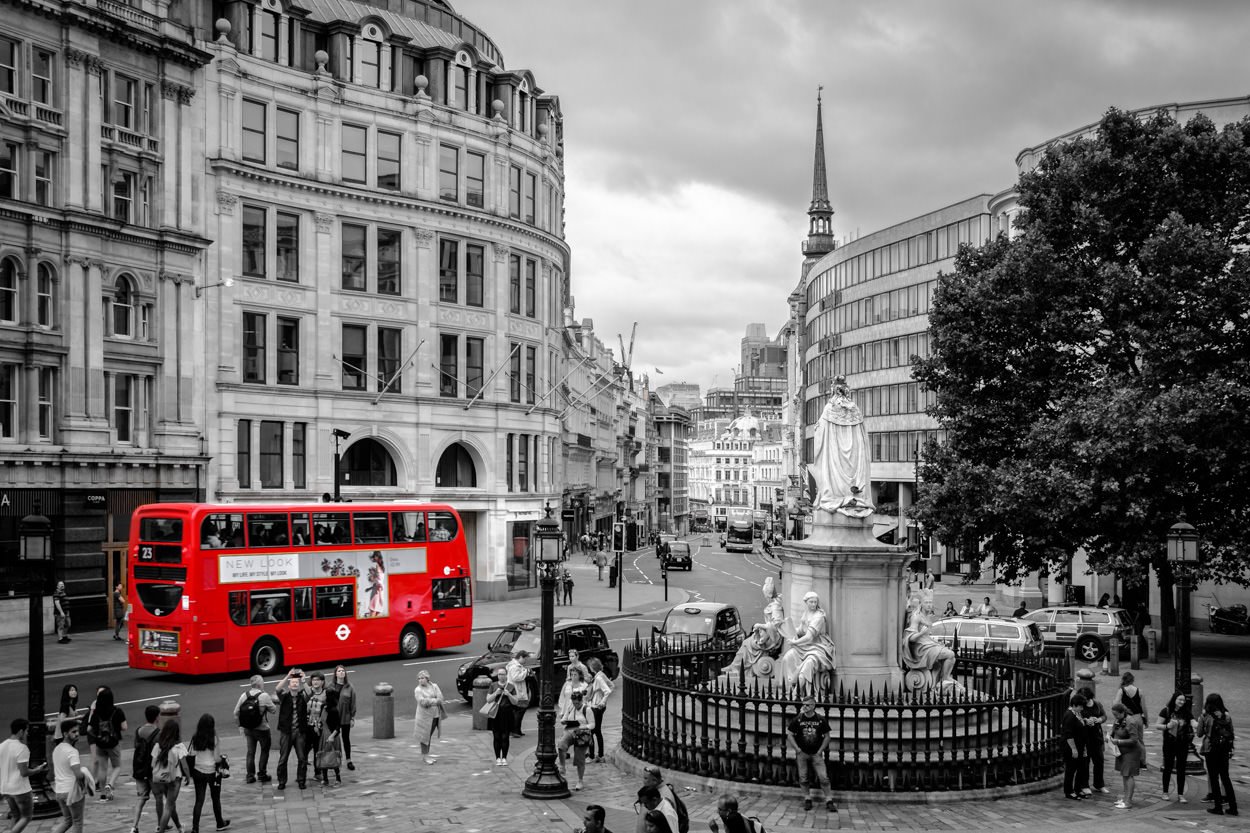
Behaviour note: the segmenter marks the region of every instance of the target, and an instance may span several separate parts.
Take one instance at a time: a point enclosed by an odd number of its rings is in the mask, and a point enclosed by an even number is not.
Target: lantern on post
[[[44,669],[43,596],[51,574],[52,562],[52,523],[41,512],[37,501],[31,513],[20,520],[18,528],[20,562],[26,577],[29,596],[28,675],[27,742],[30,752],[29,768],[34,769],[47,760],[44,691]],[[50,788],[46,769],[30,776],[33,794],[35,818],[48,818],[59,814],[59,807]]]
[[[1191,694],[1190,611],[1191,572],[1199,563],[1198,545],[1199,537],[1196,529],[1186,521],[1183,512],[1175,524],[1171,526],[1167,534],[1167,559],[1173,570],[1177,596],[1176,611],[1177,618],[1175,662],[1175,690],[1184,692],[1188,698]]]
[[[557,572],[562,561],[564,541],[558,522],[551,517],[551,508],[549,502],[544,508],[545,516],[538,522],[536,531],[537,559],[541,592],[541,648],[538,724],[538,742],[535,754],[536,762],[533,772],[526,781],[522,793],[524,797],[536,799],[559,799],[571,796],[566,780],[556,767],[554,672],[553,639],[554,623],[554,596]]]

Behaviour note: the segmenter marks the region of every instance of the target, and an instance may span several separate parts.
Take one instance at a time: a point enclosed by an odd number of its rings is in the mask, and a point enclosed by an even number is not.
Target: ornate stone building
[[[203,494],[206,454],[199,431],[201,375],[200,345],[185,337],[197,320],[196,291],[208,242],[203,235],[203,99],[197,93],[199,72],[209,58],[165,2],[100,0],[86,5],[0,3],[6,22],[0,29],[0,569],[10,578],[17,558],[17,522],[37,508],[53,522],[56,578],[66,581],[76,628],[105,624],[110,581],[119,580],[132,507],[148,501],[194,499]],[[25,600],[0,599],[0,634],[26,633]]]

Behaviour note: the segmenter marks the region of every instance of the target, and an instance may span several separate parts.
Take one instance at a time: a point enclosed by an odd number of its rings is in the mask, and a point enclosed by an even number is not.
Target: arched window
[[[396,467],[390,454],[381,443],[369,438],[365,438],[356,442],[347,449],[342,466],[344,484],[352,486],[397,486]]]
[[[18,266],[14,260],[7,258],[0,262],[0,322],[11,323],[16,323],[18,319]]]
[[[379,26],[372,24],[365,25],[361,35],[360,54],[360,83],[365,86],[379,89],[382,75],[382,62],[383,32]]]
[[[471,455],[461,443],[454,443],[444,451],[437,466],[436,481],[435,486],[445,488],[472,488],[477,486],[476,471]]]
[[[38,326],[49,328],[53,327],[55,323],[56,304],[55,292],[56,288],[55,273],[50,265],[46,263],[41,263],[38,268],[37,279],[37,322]]]
[[[112,302],[112,309],[113,337],[132,338],[135,307],[135,293],[130,280],[127,276],[121,275],[116,280]]]

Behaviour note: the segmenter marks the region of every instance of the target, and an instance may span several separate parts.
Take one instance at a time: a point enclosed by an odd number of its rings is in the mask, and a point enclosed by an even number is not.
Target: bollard
[[[1073,687],[1074,691],[1079,693],[1086,688],[1096,696],[1096,678],[1093,670],[1087,667],[1083,667],[1078,670],[1074,676]]]
[[[472,727],[474,731],[485,731],[488,727],[488,717],[480,712],[486,704],[486,700],[490,685],[490,678],[484,675],[475,678],[472,683]]]
[[[1109,663],[1107,673],[1111,676],[1117,678],[1120,676],[1119,662],[1120,658],[1120,642],[1118,636],[1112,636],[1110,640],[1108,656]]]
[[[1205,698],[1203,677],[1196,673],[1191,673],[1191,710],[1195,716],[1200,715],[1203,707]]]
[[[618,579],[617,572],[618,569],[616,563],[612,563],[609,568],[609,588],[616,588]]]
[[[377,739],[388,739],[395,738],[393,686],[386,682],[380,682],[374,686],[374,697],[372,723],[372,738]]]
[[[1075,656],[1075,652],[1073,647],[1065,647],[1064,652],[1071,677],[1071,686],[1075,689],[1078,681],[1076,677],[1077,666]]]
[[[1134,634],[1130,643],[1130,666],[1132,670],[1140,670],[1140,635]]]
[[[158,726],[162,727],[169,721],[178,721],[180,717],[180,713],[181,705],[176,701],[171,700],[160,703],[160,714],[158,720]]]
[[[1157,652],[1158,634],[1155,629],[1151,628],[1145,631],[1147,650],[1147,660],[1151,663],[1158,663]]]

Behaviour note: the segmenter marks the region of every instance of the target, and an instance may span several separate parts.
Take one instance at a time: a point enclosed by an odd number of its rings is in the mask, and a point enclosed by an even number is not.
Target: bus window
[[[200,533],[201,549],[212,550],[244,545],[242,538],[243,518],[242,514],[213,514],[206,517],[202,524]],[[236,530],[238,542],[232,543],[236,536]]]
[[[313,616],[312,587],[298,587],[293,589],[294,599],[294,617],[296,621],[312,620]]]
[[[337,545],[350,543],[350,515],[346,513],[330,513],[314,513],[312,517],[315,543],[319,545]]]
[[[388,543],[390,539],[386,515],[382,513],[371,514],[355,513],[353,519],[355,543],[367,544]]]
[[[144,610],[158,617],[168,616],[177,610],[183,593],[183,588],[177,585],[151,583],[153,584],[137,584],[136,590]]]
[[[447,579],[435,579],[431,581],[432,593],[432,609],[441,610],[465,607],[469,606],[469,582],[467,578],[451,578]]]
[[[353,593],[354,584],[319,586],[315,588],[316,604],[316,615],[318,619],[349,618],[353,617],[354,613]]]
[[[235,624],[241,626],[246,626],[248,623],[248,614],[247,591],[232,591],[229,595],[229,613],[231,621]]]
[[[181,542],[183,533],[183,523],[181,519],[175,518],[143,518],[140,523],[139,540],[150,542]]]
[[[428,515],[430,527],[430,541],[449,541],[454,539],[458,531],[458,525],[455,517],[451,512],[429,511]]]
[[[423,512],[392,512],[391,521],[394,537],[393,541],[397,543],[406,542],[424,542],[426,538],[426,527]]]
[[[284,513],[280,514],[258,513],[249,513],[247,517],[248,537],[248,545],[253,548],[289,546],[290,542],[288,524],[288,516]]]
[[[291,514],[291,543],[295,546],[307,546],[311,544],[309,517],[304,513]]]
[[[287,622],[291,621],[291,609],[290,590],[276,590],[254,591],[250,594],[250,622],[254,625]]]

